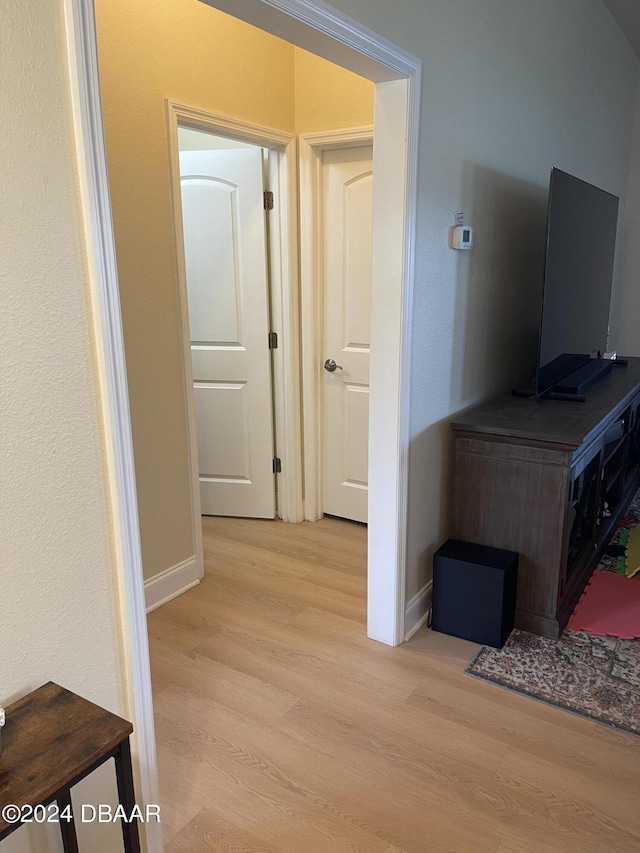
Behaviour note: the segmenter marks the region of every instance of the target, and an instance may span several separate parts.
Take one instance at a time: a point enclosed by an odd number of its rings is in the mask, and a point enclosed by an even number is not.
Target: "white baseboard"
[[[431,604],[432,588],[433,582],[429,581],[422,589],[407,602],[405,613],[405,641],[409,640],[419,629],[426,622]]]
[[[145,593],[146,612],[149,613],[181,594],[199,584],[201,578],[199,572],[197,559],[195,555],[145,581],[144,585]]]

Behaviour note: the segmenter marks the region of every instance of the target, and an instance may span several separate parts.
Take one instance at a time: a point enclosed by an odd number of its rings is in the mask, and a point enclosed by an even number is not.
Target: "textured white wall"
[[[640,355],[640,82],[637,93],[631,163],[626,202],[619,221],[619,243],[617,288],[614,295],[611,328],[611,341],[620,354],[636,356]]]
[[[430,577],[432,552],[446,535],[446,515],[449,478],[449,422],[453,414],[522,380],[533,366],[545,225],[545,207],[550,168],[554,165],[625,198],[639,61],[601,0],[394,0],[332,0],[332,5],[421,58],[424,62],[419,173],[417,256],[413,331],[407,597],[411,598]],[[476,227],[476,244],[470,253],[455,252],[447,249],[447,229],[457,209]]]
[[[0,574],[0,704],[4,705],[51,679],[116,712],[125,714],[110,528],[107,512],[98,397],[79,230],[61,2],[30,0],[26,3],[1,3],[0,16],[0,283],[2,302],[0,345],[0,435],[2,439],[0,470],[1,569]],[[3,852],[48,849],[37,833],[23,827],[1,844]],[[89,849],[118,849],[117,836],[92,837]],[[93,786],[93,794],[102,798],[114,795],[111,781],[103,788]]]

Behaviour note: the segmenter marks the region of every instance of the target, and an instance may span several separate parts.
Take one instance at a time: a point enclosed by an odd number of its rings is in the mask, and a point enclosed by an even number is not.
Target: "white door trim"
[[[73,121],[77,156],[82,218],[103,420],[111,515],[114,531],[115,571],[121,610],[114,616],[121,635],[126,713],[133,724],[132,755],[138,804],[158,804],[159,796],[143,572],[123,334],[99,84],[94,10],[92,0],[64,0],[65,23]],[[163,851],[163,842],[160,822],[141,824],[142,841],[148,851]]]
[[[299,136],[300,178],[300,246],[301,338],[304,468],[304,518],[308,521],[315,521],[322,517],[324,511],[322,493],[322,358],[322,236],[322,153],[327,150],[353,147],[373,143],[373,126],[367,126]]]
[[[407,473],[409,434],[410,339],[416,217],[419,114],[421,61],[318,0],[216,0],[215,6],[280,35],[375,81],[376,87],[374,178],[374,306],[371,325],[390,343],[372,355],[372,369],[379,386],[371,395],[371,453],[380,452],[369,489],[381,496],[380,507],[370,500],[369,542],[368,635],[393,646],[404,640]],[[96,345],[114,535],[115,569],[121,603],[119,616],[122,639],[127,711],[134,724],[134,760],[139,802],[158,803],[158,783],[141,552],[123,337],[99,86],[95,18],[92,0],[64,0],[67,49],[83,222]],[[143,842],[151,853],[163,850],[160,824],[142,825]],[[376,305],[378,289],[391,300]]]
[[[399,645],[405,638],[408,459],[410,439],[410,393],[411,347],[416,221],[421,62],[417,61],[413,73],[404,79],[376,84],[374,128],[372,290],[369,431],[369,456],[376,464],[369,464],[368,570],[368,636],[391,645]]]
[[[296,137],[281,131],[211,113],[167,100],[167,113],[177,281],[182,340],[184,393],[190,454],[190,470],[194,539],[202,554],[202,534],[200,516],[200,487],[198,473],[197,440],[192,373],[186,277],[181,208],[178,127],[187,127],[246,142],[275,151],[275,157],[270,159],[270,177],[276,201],[269,227],[272,330],[277,332],[279,345],[273,352],[273,384],[276,451],[282,462],[282,472],[279,476],[277,500],[277,514],[283,521],[300,522],[303,518],[301,457],[302,453],[298,354],[299,340],[297,268],[296,177]]]

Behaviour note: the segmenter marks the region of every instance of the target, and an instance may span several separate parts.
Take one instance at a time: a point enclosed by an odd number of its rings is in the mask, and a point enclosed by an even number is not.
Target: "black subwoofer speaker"
[[[514,627],[517,581],[518,554],[511,551],[454,540],[447,540],[433,557],[432,628],[437,631],[501,649]]]

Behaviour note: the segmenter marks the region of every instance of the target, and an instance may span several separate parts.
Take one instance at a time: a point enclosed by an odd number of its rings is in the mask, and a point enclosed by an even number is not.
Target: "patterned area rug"
[[[552,640],[532,635],[515,629],[502,650],[484,647],[478,652],[465,671],[471,675],[497,684],[626,732],[640,736],[640,641],[597,636],[586,632],[566,630],[560,640]]]
[[[502,650],[483,646],[464,671],[472,676],[486,680],[631,734],[640,736],[640,640],[627,640],[567,629],[559,640],[546,639],[515,629]],[[615,552],[615,545],[624,546],[629,530],[640,523],[640,490],[636,494],[611,543],[610,551]],[[596,570],[624,574],[624,560],[617,555],[605,554]],[[628,583],[640,583],[640,576],[635,576]]]

